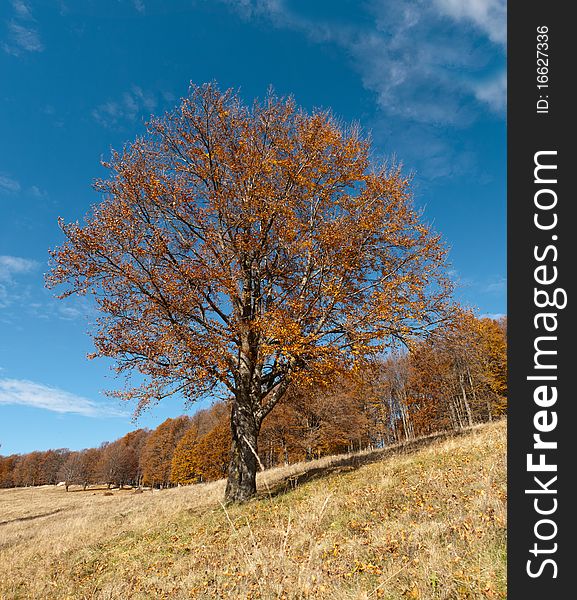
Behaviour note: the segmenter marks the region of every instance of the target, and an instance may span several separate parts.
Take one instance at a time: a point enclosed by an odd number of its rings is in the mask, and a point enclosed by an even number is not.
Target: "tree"
[[[197,482],[203,474],[198,468],[199,461],[197,457],[197,446],[207,435],[218,426],[222,429],[223,425],[228,427],[230,420],[230,413],[227,406],[223,403],[216,403],[209,409],[199,411],[191,417],[190,424],[176,446],[172,455],[170,481],[177,484],[189,484]],[[214,434],[208,439],[208,443],[227,443],[225,448],[217,446],[210,449],[204,460],[216,458],[218,462],[222,456],[228,457],[230,446],[230,439],[225,437],[216,438]],[[206,446],[206,439],[202,445]],[[221,473],[217,478],[223,477]]]
[[[12,487],[15,485],[13,477],[15,467],[18,461],[19,457],[18,455],[11,455],[9,456],[0,456],[0,488],[7,488]]]
[[[263,424],[259,434],[259,447],[263,449],[262,461],[267,468],[280,464],[287,465],[291,462],[301,460],[302,450],[298,434],[298,421],[299,415],[290,401],[290,391],[272,410]]]
[[[417,345],[409,357],[409,374],[407,401],[409,422],[417,433],[421,435],[436,430],[462,427],[491,419],[506,412],[507,383],[505,322],[477,318],[468,310],[455,311],[452,319],[427,340]]]
[[[82,453],[78,452],[71,452],[60,467],[58,473],[58,478],[64,482],[66,492],[68,492],[71,484],[83,483],[83,470],[84,464],[82,458]]]
[[[487,318],[481,319],[479,325],[481,340],[481,358],[489,387],[493,395],[490,411],[490,415],[500,416],[507,413],[507,327],[506,316],[499,320],[495,320]]]
[[[449,362],[443,350],[442,334],[415,346],[407,363],[408,371],[407,390],[406,394],[407,406],[405,413],[406,419],[416,436],[423,435],[442,430],[457,429],[464,426],[458,410],[459,396],[453,395],[454,383]]]
[[[99,471],[100,461],[102,454],[102,448],[87,448],[81,452],[81,474],[80,479],[85,491],[89,484],[98,483],[100,474]]]
[[[125,477],[124,482],[136,485],[141,485],[143,473],[142,472],[142,454],[150,433],[149,429],[139,429],[128,433],[116,442],[126,449],[125,454],[129,457],[128,468],[126,468],[124,473]]]
[[[35,451],[21,456],[17,462],[14,469],[13,476],[14,484],[17,486],[34,486],[46,483],[43,478],[42,469],[44,454],[39,451]]]
[[[358,383],[352,376],[341,373],[335,376],[335,380],[330,385],[320,386],[315,389],[291,390],[283,400],[271,413],[271,420],[275,423],[275,412],[284,405],[284,413],[282,417],[285,427],[284,431],[277,426],[272,432],[267,425],[264,429],[274,441],[283,431],[287,454],[297,460],[309,460],[325,455],[351,451],[368,445],[368,421]]]
[[[59,482],[58,471],[67,459],[71,451],[67,449],[55,449],[57,450],[50,449],[43,453],[41,476],[44,482],[50,484],[55,484]]]
[[[190,402],[217,392],[231,397],[231,459],[225,496],[230,501],[245,501],[256,494],[257,438],[263,421],[291,385],[328,379],[337,366],[379,353],[399,339],[405,342],[433,327],[444,315],[451,289],[444,267],[446,250],[412,205],[411,180],[396,166],[369,164],[370,143],[356,127],[342,127],[328,111],[305,112],[297,108],[292,98],[282,99],[271,94],[247,108],[233,91],[220,92],[214,84],[193,88],[175,112],[149,122],[148,133],[105,162],[111,176],[95,184],[104,197],[82,224],[59,222],[67,240],[52,255],[52,269],[46,280],[50,287],[65,285],[61,296],[92,293],[101,313],[94,336],[97,356],[113,357],[119,372],[139,371],[146,382],[117,393],[121,398],[137,399],[136,414],[153,402],[178,393]]]
[[[175,419],[169,418],[159,425],[148,437],[142,450],[140,462],[143,480],[146,484],[162,487],[169,485],[173,455],[180,440],[190,426],[190,418],[182,416]]]
[[[229,423],[231,419],[227,418],[227,411],[222,413],[211,429],[202,435],[198,435],[198,428],[189,429],[179,443],[173,455],[171,479],[174,483],[183,483],[187,484],[202,481],[218,480],[225,476],[230,459],[231,436]]]
[[[121,488],[124,484],[135,481],[138,467],[138,460],[133,448],[124,444],[121,439],[103,446],[97,467],[97,471],[99,478],[105,482],[109,487],[113,484],[117,485]]]

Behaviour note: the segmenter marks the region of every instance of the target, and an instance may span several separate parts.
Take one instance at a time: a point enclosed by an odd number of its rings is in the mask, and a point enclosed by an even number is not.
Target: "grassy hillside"
[[[117,490],[106,496],[104,490],[70,491],[52,487],[0,490],[0,599],[44,599],[188,598],[291,599],[302,598],[335,599],[506,598],[506,421],[476,427],[458,436],[435,438],[377,453],[326,459],[259,474],[261,498],[242,506],[222,507],[224,482],[136,494],[133,490]]]

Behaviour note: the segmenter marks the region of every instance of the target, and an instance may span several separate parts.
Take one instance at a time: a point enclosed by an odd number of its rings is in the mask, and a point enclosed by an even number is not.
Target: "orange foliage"
[[[259,461],[267,467],[368,447],[379,447],[435,431],[461,427],[469,422],[480,422],[505,414],[507,406],[506,353],[506,320],[477,319],[472,314],[463,312],[429,339],[413,346],[411,352],[398,352],[334,374],[332,382],[321,386],[295,385],[273,409],[261,428],[258,440]],[[56,477],[69,483],[141,483],[141,468],[146,471],[145,482],[157,485],[182,484],[220,478],[225,475],[231,448],[230,421],[230,404],[216,403],[209,409],[198,412],[191,417],[166,420],[153,433],[141,429],[127,434],[115,442],[80,452],[53,450],[17,456],[0,457],[0,486],[37,485],[55,481],[54,467],[61,464]]]
[[[225,417],[218,422],[210,431],[192,441],[188,440],[178,447],[174,454],[172,466],[172,481],[178,483],[192,483],[200,481],[207,481],[220,479],[226,476],[228,466],[230,459],[231,436],[230,431],[229,419]]]
[[[468,312],[462,312],[431,339],[418,345],[410,357],[411,375],[409,384],[410,410],[417,433],[427,433],[435,429],[455,428],[487,420],[506,413],[507,377],[506,333],[505,320],[499,322],[489,319],[478,319]]]
[[[158,426],[148,437],[140,455],[140,464],[143,482],[148,485],[157,486],[167,486],[170,482],[170,476],[173,454],[178,443],[190,425],[190,418],[182,416],[175,419],[169,418]]]
[[[53,268],[46,281],[50,286],[67,285],[63,295],[93,293],[101,315],[95,336],[96,356],[114,357],[119,371],[138,369],[147,382],[118,396],[138,399],[137,413],[154,401],[176,392],[192,402],[216,390],[232,396],[231,431],[234,449],[226,497],[242,501],[255,493],[256,464],[253,455],[262,422],[291,384],[312,385],[329,381],[335,369],[375,355],[402,339],[407,343],[445,317],[452,288],[444,272],[446,252],[438,236],[427,227],[412,206],[411,180],[395,165],[369,165],[369,143],[356,127],[344,128],[327,112],[304,113],[292,100],[269,96],[247,108],[232,91],[221,93],[213,84],[194,88],[176,111],[149,124],[149,134],[129,145],[106,164],[111,176],[95,185],[105,197],[83,224],[59,222],[67,241],[52,254]]]
[[[170,479],[172,483],[188,484],[202,480],[222,478],[225,474],[222,470],[222,460],[226,462],[229,458],[231,440],[230,435],[230,411],[224,404],[215,404],[210,410],[201,411],[192,417],[190,426],[180,440],[175,449],[172,460]]]

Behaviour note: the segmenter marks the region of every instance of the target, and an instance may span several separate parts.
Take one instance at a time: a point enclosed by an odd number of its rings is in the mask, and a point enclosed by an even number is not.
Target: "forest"
[[[507,319],[478,318],[465,310],[427,338],[402,351],[398,349],[378,358],[335,373],[321,384],[293,386],[274,408],[263,424],[258,437],[258,462],[260,470],[329,455],[383,447],[436,432],[455,430],[500,418],[507,414]],[[132,431],[117,440],[79,451],[60,448],[19,455],[0,456],[0,488],[62,484],[68,492],[69,486],[105,485],[109,487],[142,486],[161,488],[221,479],[227,476],[231,453],[230,402],[218,399],[208,409],[166,420],[153,430],[143,429]]]

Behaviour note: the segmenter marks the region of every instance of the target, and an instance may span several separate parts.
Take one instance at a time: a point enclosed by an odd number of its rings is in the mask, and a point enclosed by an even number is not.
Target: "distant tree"
[[[372,406],[376,401],[376,391],[373,381],[375,377],[375,363],[362,369],[335,374],[334,379],[331,383],[319,386],[290,390],[271,412],[260,431],[259,444],[261,451],[261,462],[268,467],[279,464],[315,458],[325,455],[352,451],[367,447],[374,443],[374,425]]]
[[[164,487],[170,484],[170,479],[173,454],[178,443],[190,425],[190,418],[182,416],[175,419],[167,419],[151,432],[143,448],[141,456],[141,465],[143,481],[148,485]]]
[[[199,440],[200,440],[203,434],[199,434],[198,427],[192,425],[183,436],[177,445],[173,454],[171,463],[170,480],[172,483],[185,485],[195,483],[199,480],[199,475],[192,466],[191,457]]]
[[[102,451],[100,448],[89,448],[81,451],[81,459],[82,463],[81,468],[81,477],[80,477],[84,490],[91,484],[95,484],[99,482],[100,478],[98,469]]]
[[[364,398],[364,409],[369,425],[368,436],[370,440],[369,445],[380,448],[399,441],[405,436],[410,436],[412,432],[410,426],[405,427],[403,417],[407,415],[407,409],[404,405],[407,391],[406,386],[408,363],[408,353],[395,352],[386,357],[381,357],[372,361],[356,374],[358,381],[358,392]]]
[[[226,427],[230,418],[230,411],[224,403],[217,403],[209,409],[200,411],[191,417],[190,424],[176,446],[172,457],[170,479],[171,483],[182,484],[196,483],[202,475],[196,470],[196,447],[201,439],[218,425],[224,423]],[[227,447],[218,451],[228,456],[230,441],[227,441]]]
[[[16,463],[13,474],[14,482],[15,486],[34,486],[41,485],[46,482],[43,477],[43,460],[44,456],[42,452],[38,451],[36,451],[20,456]]]
[[[480,320],[479,324],[480,340],[480,359],[492,397],[489,402],[489,417],[505,415],[507,411],[507,396],[508,392],[507,381],[507,325],[506,316],[498,320],[486,318]]]
[[[58,473],[57,473],[59,481],[64,481],[66,493],[69,491],[69,486],[73,484],[79,484],[83,483],[83,476],[84,462],[82,458],[82,454],[79,452],[71,452],[60,467]]]
[[[102,449],[97,468],[100,477],[109,487],[114,484],[120,487],[135,480],[138,467],[138,461],[134,450],[130,447],[118,440],[114,442],[106,445]]]
[[[11,455],[9,456],[0,456],[0,488],[7,488],[15,486],[14,479],[14,470],[18,460],[20,456],[16,455]]]
[[[302,458],[302,450],[298,434],[298,423],[299,417],[295,408],[290,401],[290,395],[286,395],[273,409],[264,422],[259,434],[259,446],[262,450],[262,460],[267,468],[280,464],[287,465]]]
[[[290,434],[291,455],[298,460],[309,460],[326,455],[347,452],[367,446],[369,442],[367,414],[364,409],[363,392],[357,389],[357,382],[350,376],[340,373],[332,383],[316,389],[307,389],[296,391],[288,396],[286,402],[291,408],[291,419],[293,423]]]
[[[507,389],[506,376],[506,338],[504,325],[489,319],[478,319],[470,311],[461,311],[432,337],[416,346],[410,356],[410,374],[408,404],[410,420],[418,435],[439,429],[459,428],[488,420],[505,413]]]
[[[225,477],[230,460],[230,448],[231,444],[230,425],[228,419],[221,419],[209,432],[200,437],[188,456],[190,469],[200,481],[213,481]]]
[[[290,99],[280,99],[271,94],[248,109],[233,92],[222,93],[212,84],[194,88],[176,111],[149,124],[149,135],[137,140],[106,164],[112,175],[95,186],[105,197],[83,224],[59,222],[68,241],[52,253],[53,268],[47,279],[48,286],[68,285],[63,295],[93,293],[102,315],[95,335],[96,355],[116,358],[119,372],[136,369],[148,379],[146,384],[118,394],[126,399],[138,398],[137,414],[152,402],[178,392],[190,402],[216,392],[231,395],[231,459],[225,498],[244,502],[256,493],[258,435],[263,421],[292,384],[328,380],[335,369],[426,332],[446,315],[451,286],[445,275],[445,249],[412,206],[411,180],[396,166],[369,165],[370,144],[355,127],[345,128],[328,112],[305,113]]]
[[[224,418],[219,420],[211,430],[198,438],[195,443],[186,448],[178,447],[173,460],[173,481],[180,483],[193,483],[197,481],[208,481],[221,479],[226,476],[227,470],[230,460],[231,435],[228,418]]]
[[[41,477],[44,484],[55,484],[59,482],[58,473],[61,467],[67,459],[70,453],[70,449],[59,449],[53,450],[51,449],[43,453],[41,472]]]
[[[125,482],[140,485],[143,473],[142,474],[141,460],[142,454],[150,433],[148,429],[139,429],[128,433],[116,442],[122,446],[128,451],[125,455],[130,457],[129,462],[124,472],[125,478]]]
[[[463,426],[462,416],[458,407],[460,400],[453,394],[454,382],[446,355],[439,346],[442,335],[434,339],[421,343],[414,348],[408,360],[409,378],[407,385],[407,403],[406,418],[412,430],[416,436],[424,435],[437,431],[455,429]]]

